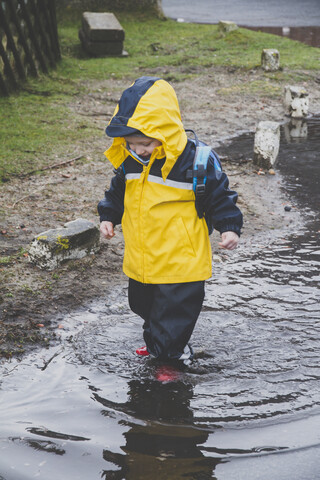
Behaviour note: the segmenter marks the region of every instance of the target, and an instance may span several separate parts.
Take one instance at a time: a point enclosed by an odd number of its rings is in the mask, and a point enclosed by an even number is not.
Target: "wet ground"
[[[186,21],[200,23],[217,23],[221,20],[226,20],[233,21],[240,25],[257,26],[291,27],[312,26],[319,26],[320,20],[320,8],[318,0],[270,0],[266,2],[262,0],[198,0],[196,2],[189,0],[162,0],[162,4],[165,15],[174,18],[182,18]]]
[[[259,31],[280,36],[284,36],[293,40],[299,41],[308,45],[315,47],[320,47],[320,26],[300,27],[255,27],[244,25],[244,27],[252,30]]]
[[[281,149],[276,167],[285,179],[285,187],[291,196],[287,216],[297,209],[304,213],[305,225],[285,239],[272,232],[266,232],[245,243],[236,251],[221,256],[222,262],[216,263],[214,277],[208,282],[203,310],[192,339],[196,354],[196,361],[190,370],[182,372],[171,382],[158,381],[163,370],[153,361],[135,357],[134,350],[141,342],[141,321],[129,312],[126,299],[126,285],[121,282],[100,301],[81,311],[73,312],[62,320],[61,345],[28,356],[21,363],[15,360],[2,364],[1,403],[0,479],[16,480],[69,478],[73,480],[116,479],[164,479],[271,480],[318,480],[320,468],[320,321],[319,288],[320,229],[319,212],[320,199],[319,176],[320,117],[305,122],[288,124],[282,128]],[[253,134],[243,134],[218,152],[230,156],[252,153]]]
[[[269,0],[268,2],[247,0],[230,0],[226,1],[198,0],[195,9],[193,1],[179,0],[162,0],[163,10],[168,17],[182,21],[197,23],[208,23],[217,24],[221,20],[227,21],[232,21],[243,27],[281,36],[285,36],[291,39],[303,42],[314,47],[320,47],[320,4],[318,0],[307,0],[303,1],[297,0]]]

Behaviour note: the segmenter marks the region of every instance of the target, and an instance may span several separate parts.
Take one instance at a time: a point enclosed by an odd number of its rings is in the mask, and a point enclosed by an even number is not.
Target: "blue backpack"
[[[195,205],[199,218],[203,218],[204,214],[205,187],[207,178],[207,165],[210,154],[214,160],[214,166],[216,170],[221,172],[222,170],[220,162],[216,154],[211,147],[206,145],[198,140],[197,135],[191,130],[185,130],[193,133],[195,137],[195,140],[191,140],[196,144],[196,151],[193,163],[193,169],[187,171],[187,179],[192,180],[193,184],[193,188],[195,195]],[[210,221],[206,218],[207,223],[210,235],[214,231]]]

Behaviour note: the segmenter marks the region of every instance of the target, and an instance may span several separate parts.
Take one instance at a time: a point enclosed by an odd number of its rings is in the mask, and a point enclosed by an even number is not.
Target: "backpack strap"
[[[195,194],[195,207],[199,218],[203,218],[204,214],[204,206],[205,186],[207,178],[207,165],[209,157],[211,153],[211,147],[204,144],[198,140],[196,133],[192,130],[187,130],[186,128],[185,132],[190,132],[194,135],[195,139],[191,140],[196,144],[196,151],[193,163],[193,168],[187,171],[187,179],[192,180],[193,184],[193,190]]]
[[[125,180],[125,176],[126,174],[124,166],[124,164],[123,162],[120,166],[120,167],[113,169],[113,172],[114,174],[119,176],[120,177],[124,180]]]
[[[211,147],[204,145],[198,145],[196,148],[195,158],[194,158],[192,175],[193,173],[193,189],[195,193],[195,205],[199,218],[202,218],[204,215],[204,208],[205,186],[207,178],[207,165],[208,161],[211,151]]]

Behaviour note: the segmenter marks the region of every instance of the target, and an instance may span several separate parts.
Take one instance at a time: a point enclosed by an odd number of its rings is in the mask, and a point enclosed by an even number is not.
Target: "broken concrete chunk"
[[[308,93],[303,87],[293,86],[286,86],[284,93],[284,105],[286,114],[294,118],[302,118],[308,115],[309,102]]]
[[[254,163],[262,168],[266,169],[270,169],[274,165],[279,151],[280,137],[280,126],[277,122],[263,121],[258,124],[255,135],[254,142]]]
[[[262,50],[261,59],[261,64],[262,68],[266,71],[275,71],[279,70],[280,66],[280,55],[278,50],[274,49],[264,49]]]
[[[90,221],[81,218],[67,223],[62,227],[46,231],[36,236],[32,242],[29,251],[29,260],[41,268],[51,270],[57,267],[68,260],[84,258],[87,255],[95,253],[99,250],[100,244],[100,237],[99,228]]]
[[[231,31],[238,29],[238,25],[234,22],[230,21],[224,21],[220,20],[218,26],[219,30],[225,34]]]

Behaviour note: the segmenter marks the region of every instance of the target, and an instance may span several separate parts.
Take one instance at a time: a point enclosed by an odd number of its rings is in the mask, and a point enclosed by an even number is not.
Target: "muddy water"
[[[307,26],[291,27],[265,26],[259,27],[245,26],[244,27],[252,30],[259,31],[289,38],[293,40],[299,41],[308,45],[315,47],[320,47],[320,26]]]
[[[286,188],[291,196],[291,206],[305,213],[305,226],[286,238],[267,234],[223,257],[216,265],[214,278],[208,283],[204,308],[193,336],[197,359],[191,371],[181,372],[174,382],[158,381],[159,366],[150,360],[137,358],[133,352],[141,342],[141,322],[129,313],[126,300],[126,286],[122,281],[107,293],[107,298],[85,310],[74,312],[60,322],[64,324],[61,345],[34,354],[19,362],[7,362],[2,367],[1,399],[0,480],[53,479],[91,480],[98,479],[159,479],[278,480],[318,480],[320,468],[320,380],[319,231],[319,173],[320,121],[316,118],[301,126],[304,138],[296,138],[297,126],[286,126],[282,132],[282,142],[277,169],[286,177]],[[242,135],[228,147],[228,155],[252,152],[252,135]]]

